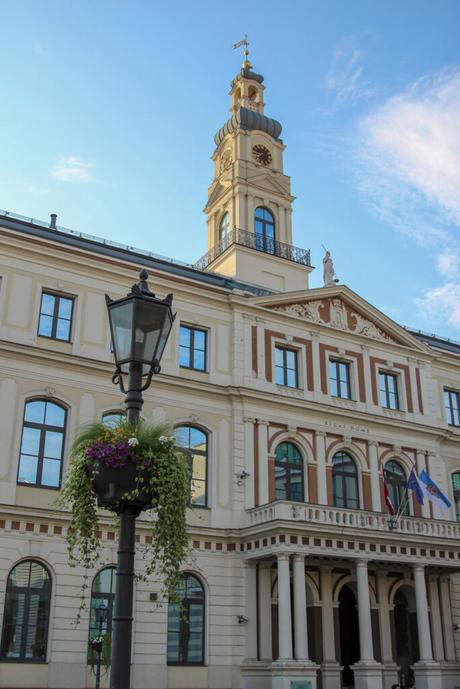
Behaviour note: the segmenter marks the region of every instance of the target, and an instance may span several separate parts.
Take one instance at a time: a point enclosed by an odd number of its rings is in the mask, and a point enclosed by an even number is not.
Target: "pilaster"
[[[327,503],[327,487],[326,464],[326,434],[320,430],[315,433],[316,443],[317,478],[317,489],[318,503],[326,505]]]

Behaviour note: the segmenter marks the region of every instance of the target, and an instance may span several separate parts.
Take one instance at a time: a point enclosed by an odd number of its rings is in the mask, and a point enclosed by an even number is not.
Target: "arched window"
[[[47,400],[35,399],[27,402],[25,406],[18,473],[18,483],[53,488],[59,488],[61,481],[66,415],[65,408],[53,402]]]
[[[275,495],[277,500],[289,500],[303,502],[304,498],[303,463],[302,457],[299,451],[295,445],[289,442],[283,442],[278,445],[275,452]]]
[[[407,498],[407,479],[404,470],[400,464],[396,460],[391,460],[385,463],[385,480],[388,488],[389,496],[396,512],[407,516],[410,514],[409,507],[409,502]]]
[[[270,211],[263,207],[257,207],[255,210],[255,221],[256,249],[268,253],[275,254],[275,222],[274,217]]]
[[[0,656],[3,659],[37,662],[46,662],[46,657],[51,591],[51,580],[48,570],[41,564],[34,560],[25,560],[16,565],[9,574],[7,583]]]
[[[207,494],[207,474],[208,452],[208,442],[207,435],[199,428],[192,426],[180,426],[175,429],[175,433],[178,446],[185,450],[190,462],[191,472],[191,496],[190,501],[192,506],[197,506],[204,507],[208,505]]]
[[[229,213],[227,211],[222,218],[219,227],[219,241],[226,239],[229,233],[230,227]]]
[[[456,520],[460,523],[460,471],[459,471],[452,474],[453,496],[456,516]]]
[[[358,473],[355,462],[349,454],[340,450],[334,456],[332,460],[333,468],[333,497],[335,506],[353,509],[359,509]]]
[[[120,409],[116,411],[111,411],[107,412],[102,415],[102,421],[103,425],[111,429],[117,427],[120,423],[126,419],[126,413]]]
[[[181,576],[181,581],[177,589],[178,602],[169,602],[168,609],[167,659],[168,665],[204,665],[205,615],[205,593],[202,584],[193,574],[186,573]]]
[[[103,650],[109,651],[112,631],[112,620],[115,595],[115,577],[116,571],[115,567],[107,567],[103,569],[94,577],[92,586],[91,595],[89,630],[89,641],[102,635],[103,639]]]

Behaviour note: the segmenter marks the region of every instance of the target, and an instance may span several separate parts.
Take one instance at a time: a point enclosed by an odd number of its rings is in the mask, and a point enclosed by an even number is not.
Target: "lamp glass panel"
[[[137,300],[136,307],[134,325],[135,330],[134,337],[134,345],[133,360],[140,362],[152,362],[155,356],[164,318],[164,307],[153,301],[149,300]]]
[[[133,315],[134,303],[132,300],[109,306],[109,310],[112,327],[115,356],[117,362],[131,359],[131,343],[133,323]]]

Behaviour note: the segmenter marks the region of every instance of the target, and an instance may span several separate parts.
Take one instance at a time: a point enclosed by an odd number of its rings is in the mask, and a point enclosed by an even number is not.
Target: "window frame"
[[[378,369],[378,383],[379,403],[382,409],[387,409],[391,411],[402,411],[402,398],[400,384],[401,386],[401,379],[400,374],[393,371],[389,371],[384,369]],[[389,390],[388,383],[388,379],[389,377],[393,378],[395,382],[395,387],[396,407],[391,406],[388,404],[391,394],[394,394]],[[381,396],[383,392],[385,394],[387,405],[382,404],[382,400]],[[385,383],[385,389],[382,391],[381,382],[382,377],[384,377]]]
[[[460,470],[456,470],[451,473],[451,485],[452,489],[453,505],[455,513],[455,517],[456,521],[460,523],[460,484],[457,490],[454,484],[454,476],[458,475],[460,477]],[[459,485],[460,483],[460,478],[459,479]]]
[[[185,323],[180,323],[179,328],[179,368],[205,373],[208,373],[208,334],[209,332],[207,328],[193,326]],[[195,338],[195,332],[199,332],[204,334],[204,368],[200,368],[193,365],[195,348],[194,344]],[[189,352],[188,365],[180,363],[181,348],[184,347],[180,342],[180,337],[182,328],[187,329],[190,334],[188,350]]]
[[[305,503],[305,482],[304,459],[302,453],[297,445],[288,439],[283,441],[279,442],[275,449],[275,458],[274,462],[275,474],[275,499],[301,503]],[[296,449],[301,462],[296,463],[287,459],[284,461],[278,459],[276,455],[278,450],[283,445],[289,445]],[[284,469],[285,473],[286,497],[280,498],[276,496],[276,470],[277,466]],[[293,470],[300,471],[301,479],[301,498],[297,499],[291,495],[291,474]]]
[[[190,447],[190,439],[188,447],[185,447],[178,445],[178,449],[183,451],[189,461],[190,469],[190,486],[189,507],[195,509],[210,509],[209,500],[209,445],[210,433],[202,428],[192,424],[183,423],[174,427],[174,433],[180,429],[186,428],[187,429],[197,430],[205,436],[206,442],[206,451],[194,450]],[[192,483],[194,479],[193,476],[193,456],[194,454],[205,457],[205,480],[204,478],[205,489],[204,493],[205,499],[204,504],[192,503]]]
[[[328,378],[329,392],[331,396],[337,399],[342,399],[352,401],[354,400],[352,381],[352,370],[353,362],[345,359],[334,357],[329,357],[328,364]],[[339,371],[339,366],[345,366],[347,373],[347,380],[345,383],[341,381]],[[331,380],[335,380],[337,387],[337,394],[333,394],[331,387]],[[342,385],[347,385],[348,396],[340,394],[341,392]],[[331,373],[331,364],[335,365],[335,369],[336,379],[332,378]]]
[[[255,248],[260,251],[273,255],[275,254],[276,230],[276,219],[274,213],[268,208],[264,206],[257,206],[254,210],[254,224]],[[271,216],[271,220],[264,217],[258,217],[256,212],[260,210],[263,211]],[[259,223],[261,227],[261,232],[257,232],[257,223]],[[266,232],[271,229],[273,236],[269,236]]]
[[[32,487],[49,490],[60,490],[62,483],[63,468],[65,452],[65,444],[67,429],[68,408],[60,402],[53,399],[39,398],[32,398],[25,401],[24,406],[19,449],[19,454],[16,484],[21,486]],[[60,463],[59,482],[57,486],[44,485],[41,482],[43,471],[44,449],[46,436],[47,431],[62,433],[62,439]],[[22,453],[23,432],[25,427],[40,430],[40,435],[37,459],[37,479],[35,483],[24,482],[19,480],[21,464],[21,455],[27,453]],[[64,411],[64,421],[62,427],[54,426],[27,421],[25,419],[27,409],[27,405],[32,402],[41,402],[53,404]],[[46,408],[45,410],[44,418],[46,418]]]
[[[37,335],[44,338],[61,342],[72,343],[73,327],[73,320],[75,304],[75,296],[54,292],[52,290],[42,289],[40,300],[39,316],[38,320]],[[71,302],[71,311],[69,319],[61,319],[69,321],[69,331],[67,340],[56,336],[56,332],[59,318],[59,304],[61,299],[65,299]],[[51,335],[48,335],[40,333],[40,328],[41,316],[44,315],[49,316],[49,314],[42,314],[42,309],[43,299],[44,295],[53,297],[55,299],[52,320]]]
[[[221,242],[226,239],[227,239],[230,233],[230,215],[228,211],[225,211],[220,220],[218,230],[218,241]],[[223,234],[223,229],[225,231]]]
[[[108,426],[105,422],[106,417],[115,416],[121,416],[119,417],[127,421],[127,412],[124,410],[115,409],[111,409],[103,412],[101,416],[101,421],[102,425],[109,427],[107,428],[112,428],[112,426]]]
[[[407,488],[407,475],[403,465],[397,458],[391,458],[385,461],[384,469],[385,481],[388,488],[389,496],[397,514],[401,514],[403,516],[411,516],[410,507],[410,502],[412,501],[406,499],[406,504],[403,512],[399,512],[400,507],[404,500],[404,495],[400,498],[399,496],[400,488]],[[391,463],[395,464],[402,471],[402,478],[400,482],[393,479],[387,467]]]
[[[357,510],[361,509],[360,473],[355,458],[346,449],[336,450],[331,460],[332,469],[333,506],[339,509],[353,509]],[[341,478],[342,490],[343,495],[341,499],[345,504],[347,501],[347,484],[345,480],[347,477],[351,477],[355,478],[356,490],[356,498],[352,498],[357,504],[357,506],[350,506],[346,504],[342,505],[337,504],[336,486],[335,477]],[[348,473],[342,471],[341,473],[335,470],[334,460],[339,454],[348,456],[352,460],[355,470],[354,474]]]
[[[201,649],[201,657],[199,661],[170,661],[168,657],[169,623],[169,608],[170,602],[168,602],[168,617],[166,641],[166,646],[167,666],[187,666],[192,667],[205,666],[206,644],[206,593],[204,585],[200,578],[195,574],[191,572],[183,572],[180,578],[192,577],[200,584],[202,595],[194,598],[185,596],[180,598],[179,609],[180,616],[179,621],[178,642],[178,656],[184,656],[184,652],[187,651],[188,641],[187,627],[189,624],[189,618],[190,604],[201,604],[202,608],[202,615],[201,636],[202,640]],[[183,610],[184,600],[187,608],[186,615]]]
[[[4,599],[2,629],[0,641],[0,662],[28,664],[47,664],[52,596],[52,577],[49,569],[44,563],[37,559],[32,557],[23,559],[16,563],[10,570],[8,574]],[[47,607],[46,625],[44,627],[43,637],[45,641],[45,647],[42,659],[33,658],[28,658],[23,655],[27,639],[27,628],[30,627],[29,618],[31,592],[44,590],[47,594],[45,600]],[[9,595],[15,592],[23,592],[25,596],[22,628],[26,631],[21,637],[21,648],[19,657],[9,658],[4,652],[4,643],[7,617],[6,613]],[[14,570],[25,562],[29,563],[30,567],[34,562],[44,569],[48,577],[42,589],[33,589],[30,585],[30,575],[31,569],[29,569],[29,584],[27,587],[19,586],[9,586],[11,576]]]
[[[452,388],[444,387],[443,392],[444,408],[448,425],[455,427],[460,427],[460,392]],[[459,423],[454,423],[454,406],[452,403],[452,398],[454,395],[456,397],[457,405],[456,411],[459,418]],[[448,396],[449,404],[450,405],[446,405],[446,394]],[[449,416],[447,411],[449,410]]]
[[[275,375],[275,384],[294,389],[298,389],[300,386],[299,363],[298,349],[288,347],[280,344],[275,344],[275,355],[274,359]],[[295,369],[287,367],[287,353],[292,353],[294,356]],[[288,376],[287,374],[289,370],[294,370],[295,376],[295,385],[289,385],[288,380]],[[282,352],[283,360],[282,366],[278,366],[276,359],[277,357],[276,352],[278,351]],[[277,375],[278,370],[282,370],[283,382],[278,382]]]
[[[92,635],[94,629],[91,625],[91,615],[93,599],[96,600],[108,600],[108,605],[103,633],[110,636],[112,640],[113,622],[113,617],[115,601],[115,589],[113,593],[107,592],[94,591],[95,580],[106,570],[111,570],[111,582],[115,585],[114,579],[116,575],[116,565],[108,565],[97,572],[93,578],[91,586],[91,592],[89,608],[88,633],[88,642],[99,636],[99,629],[96,630],[97,633]],[[88,659],[88,664],[93,664],[89,662],[89,656]]]

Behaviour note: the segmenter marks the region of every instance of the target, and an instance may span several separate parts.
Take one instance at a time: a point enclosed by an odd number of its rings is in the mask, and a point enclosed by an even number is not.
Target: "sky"
[[[400,324],[460,340],[460,0],[387,0],[260,0],[223,2],[203,0],[0,0],[0,208],[46,221],[54,211],[60,225],[192,263],[208,250],[204,208],[213,173],[214,134],[229,117],[229,83],[241,68],[242,52],[231,47],[248,33],[253,68],[265,76],[265,113],[283,123],[285,173],[291,176],[294,196],[293,245],[312,250],[311,288],[322,286],[323,244],[331,251],[338,279]]]

